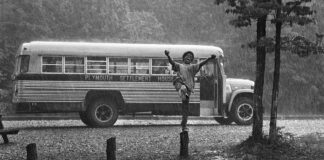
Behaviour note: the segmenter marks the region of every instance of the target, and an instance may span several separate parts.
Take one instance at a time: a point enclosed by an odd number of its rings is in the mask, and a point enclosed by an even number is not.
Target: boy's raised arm
[[[175,64],[175,63],[171,57],[169,56],[170,52],[167,50],[165,50],[165,54],[167,57],[169,62],[173,67]]]
[[[217,57],[214,55],[210,55],[212,56],[203,61],[199,63],[199,68],[200,68],[208,62],[209,60],[214,59]]]

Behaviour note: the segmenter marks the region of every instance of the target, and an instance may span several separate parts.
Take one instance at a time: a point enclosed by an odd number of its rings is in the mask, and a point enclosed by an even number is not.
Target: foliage
[[[249,26],[253,23],[252,22],[261,17],[270,13],[272,5],[273,5],[270,1],[264,0],[215,0],[215,3],[219,5],[219,4],[227,2],[227,3],[230,8],[226,9],[225,13],[230,13],[234,14],[238,17],[230,21],[230,24],[236,27],[244,27]]]
[[[136,42],[139,40],[145,41],[152,40],[159,41],[164,39],[164,31],[162,27],[162,25],[153,14],[153,13],[142,11],[143,12],[136,11],[135,12],[131,12],[127,13],[125,23],[123,27],[126,31],[126,37],[129,37],[132,41]]]
[[[318,45],[315,41],[315,33],[322,32],[321,28],[323,28],[323,23],[318,17],[323,14],[323,6],[322,2],[314,2],[303,5],[302,3],[311,1],[308,0],[304,1],[290,1],[284,7],[284,16],[281,20],[286,22],[284,26],[282,40],[282,49],[284,52],[282,61],[283,65],[281,73],[283,72],[280,84],[282,86],[281,90],[279,104],[284,107],[279,108],[279,113],[294,114],[311,114],[322,113],[321,104],[322,106],[322,93],[310,91],[310,88],[314,87],[316,91],[320,91],[322,87],[319,88],[320,84],[316,87],[309,84],[314,84],[308,77],[323,77],[318,73],[322,73],[323,64],[320,62],[324,58],[321,56],[315,56],[316,58],[299,59],[292,55],[288,55],[288,53],[292,53],[302,57],[312,54],[318,54],[323,53],[323,47]],[[265,99],[264,97],[265,106],[270,106],[270,99],[271,83],[273,78],[271,75],[273,72],[272,66],[273,62],[268,59],[267,62],[267,66],[265,78]],[[267,52],[273,52],[274,50],[275,39],[271,37],[267,37],[256,43],[256,41],[252,41],[246,45],[242,45],[243,47],[247,46],[250,48],[254,48],[258,46],[267,46]],[[301,27],[293,24],[305,24],[316,21],[316,24],[309,25],[305,25],[305,27]],[[267,31],[270,35],[274,33],[274,27],[268,27]],[[270,16],[271,22],[274,23],[279,20],[272,16]],[[311,63],[308,59],[314,59],[313,67],[309,68]],[[305,106],[304,111],[299,107],[301,103]],[[314,16],[309,16],[310,14],[314,14],[314,9],[318,10]],[[266,112],[269,112],[269,107],[266,107]],[[292,65],[295,61],[298,61],[296,65]],[[299,67],[298,71],[292,68]],[[279,6],[273,5],[274,9]],[[272,15],[273,15],[273,12],[268,12]],[[313,99],[310,95],[315,96]],[[270,54],[270,58],[274,57]],[[288,70],[287,66],[291,66]],[[309,70],[306,72],[302,71],[304,70]],[[305,91],[302,95],[300,94]],[[303,66],[302,68],[298,66]]]
[[[246,1],[243,7],[241,4],[240,8],[245,8],[238,10],[238,6],[234,6],[234,9],[227,9],[227,13],[241,14],[246,18],[241,18],[240,16],[235,20],[239,24],[231,23],[238,27],[244,26],[251,25],[251,18],[248,23],[243,21],[241,19],[247,19],[249,16],[253,18],[259,16],[259,12],[270,15],[268,19],[272,22],[270,23],[282,22],[284,26],[289,28],[297,24],[298,25],[303,26],[315,22],[314,16],[312,16],[315,12],[312,7],[306,5],[304,4],[312,1],[310,0],[298,0],[294,1],[286,1],[285,5],[280,5],[275,1],[270,1],[260,5],[266,9],[253,9],[255,5],[247,6]],[[307,56],[311,54],[317,54],[324,53],[323,47],[317,46],[316,42],[312,42],[304,36],[298,35],[289,34],[282,36],[282,50],[286,51],[290,51],[291,53],[296,54],[302,57]],[[275,38],[270,36],[263,38],[263,39],[257,43],[256,40],[247,43],[247,45],[243,45],[243,47],[247,46],[250,48],[254,48],[258,46],[267,46],[267,52],[274,52]],[[280,18],[274,16],[274,11],[279,8],[283,11]],[[245,25],[240,24],[245,22]]]

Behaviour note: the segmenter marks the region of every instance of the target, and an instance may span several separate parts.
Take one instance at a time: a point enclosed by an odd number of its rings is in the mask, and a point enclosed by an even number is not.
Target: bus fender
[[[228,106],[228,110],[230,113],[232,106],[233,102],[235,99],[236,98],[242,96],[248,96],[246,97],[251,96],[252,98],[253,94],[253,90],[251,89],[241,89],[233,91],[233,94],[232,92],[230,100],[228,104],[229,104]]]
[[[117,103],[118,109],[119,110],[124,110],[125,106],[125,103],[122,95],[120,91],[114,90],[92,90],[88,91],[85,97],[84,102],[83,109],[86,110],[86,107],[94,100],[99,98],[103,98],[112,100]]]

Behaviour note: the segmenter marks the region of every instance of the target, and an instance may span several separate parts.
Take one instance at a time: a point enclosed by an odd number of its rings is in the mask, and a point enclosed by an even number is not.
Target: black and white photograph
[[[318,0],[0,0],[0,160],[324,160],[324,0]]]

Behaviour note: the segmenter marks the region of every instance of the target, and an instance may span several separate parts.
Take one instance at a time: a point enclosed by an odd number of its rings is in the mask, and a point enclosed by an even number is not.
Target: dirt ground
[[[179,159],[180,143],[180,135],[181,129],[179,120],[118,120],[115,126],[110,128],[88,128],[80,120],[67,120],[37,121],[4,121],[5,127],[20,128],[19,134],[9,136],[10,144],[0,144],[0,159],[26,159],[26,146],[31,143],[36,143],[38,156],[39,159],[51,159],[55,160],[68,159],[74,160],[79,159],[92,159],[97,160],[106,159],[106,140],[112,137],[116,137],[117,149],[116,154],[118,159],[125,160],[173,159]],[[189,159],[232,159],[228,154],[228,149],[250,137],[252,126],[239,126],[234,124],[224,126],[210,120],[189,120]],[[304,144],[319,150],[323,149],[324,141],[324,120],[280,120],[277,125],[283,127],[283,131],[291,133],[298,137],[304,138],[305,142]],[[264,121],[264,133],[268,132],[268,125],[269,121]]]

